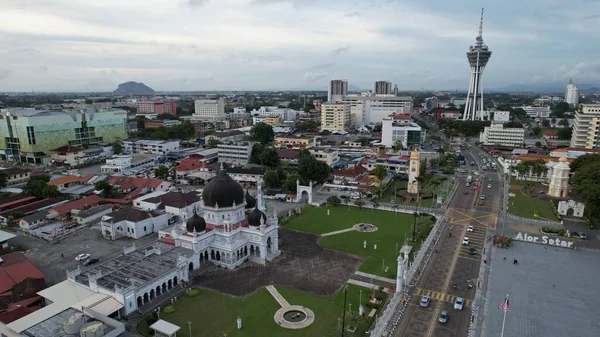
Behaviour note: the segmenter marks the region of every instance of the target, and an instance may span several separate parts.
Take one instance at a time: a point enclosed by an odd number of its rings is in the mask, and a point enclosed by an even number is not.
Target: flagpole
[[[506,304],[503,309],[504,309],[503,321],[502,324],[501,337],[504,337],[505,322],[506,318],[506,314],[508,310]],[[508,293],[506,296],[505,303],[508,303]]]

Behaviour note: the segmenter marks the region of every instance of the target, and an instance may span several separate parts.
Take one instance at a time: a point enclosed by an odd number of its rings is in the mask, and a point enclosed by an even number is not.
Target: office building
[[[524,143],[524,139],[525,131],[523,128],[504,128],[503,124],[492,124],[492,125],[485,127],[483,132],[480,135],[480,142],[484,145],[500,146],[515,147],[522,147]]]
[[[341,100],[342,98],[348,94],[348,82],[345,80],[331,80],[329,84],[328,91],[328,102],[333,102]]]
[[[483,17],[483,9],[482,9],[478,36],[476,38],[476,43],[474,46],[470,46],[467,56],[471,71],[471,78],[467,96],[465,110],[463,116],[463,120],[483,120],[483,90],[481,78],[485,67],[490,59],[492,52],[484,43],[482,35]]]
[[[336,164],[340,159],[339,157],[339,153],[337,149],[327,148],[313,148],[309,149],[310,154],[314,157],[319,161],[325,162],[327,165],[332,166]]]
[[[493,116],[494,122],[505,123],[510,121],[510,111],[495,111]]]
[[[136,103],[137,113],[144,114],[167,114],[176,115],[177,113],[175,100],[141,100]]]
[[[549,118],[551,110],[550,106],[548,105],[534,105],[532,106],[523,106],[521,107],[527,114],[530,118]]]
[[[195,100],[195,111],[192,117],[192,121],[217,121],[226,119],[224,98],[218,98],[220,99],[206,100]]]
[[[65,145],[87,147],[103,143],[112,143],[118,140],[127,139],[126,123],[127,112],[123,110],[107,108],[108,109],[91,109],[79,111],[42,110],[28,109],[3,110],[0,114],[0,159],[25,163],[45,164],[49,163],[52,150]]]
[[[420,148],[424,133],[421,127],[417,124],[411,121],[403,120],[398,120],[392,117],[382,119],[382,138],[381,143],[387,147],[393,147],[398,142],[402,143],[402,148],[409,149]]]
[[[399,92],[398,87],[398,85],[394,85],[393,94],[396,96],[398,96]]]
[[[426,98],[424,103],[426,111],[430,111],[439,107],[439,101],[437,97],[428,97],[430,98]]]
[[[565,102],[571,105],[572,106],[577,106],[579,102],[579,91],[577,87],[574,84],[572,79],[570,79],[569,83],[566,88],[565,93]]]
[[[252,145],[245,142],[241,142],[237,143],[233,142],[231,143],[221,143],[217,145],[218,153],[218,161],[226,163],[231,166],[243,166],[249,163],[252,151]]]
[[[349,95],[344,97],[343,102],[346,104],[350,105],[352,120],[357,128],[358,127],[371,124],[377,124],[381,123],[382,119],[387,117],[392,114],[410,114],[413,108],[412,97],[405,97],[389,95],[388,96],[382,95],[363,94],[359,95]]]
[[[123,172],[127,173],[133,170],[138,170],[152,166],[155,164],[155,159],[153,156],[144,154],[127,154],[123,155],[115,155],[111,158],[106,160],[105,165],[101,165],[101,172],[106,173],[116,173]]]
[[[387,81],[376,81],[374,85],[374,93],[377,95],[391,95],[393,94],[392,87],[392,83]]]
[[[580,108],[575,115],[575,120],[570,146],[574,148],[585,148],[587,149],[600,148],[600,140],[598,135],[600,127],[600,104],[582,104]]]
[[[326,102],[321,105],[321,131],[326,130],[332,132],[339,131],[343,131],[350,126],[351,118],[350,105],[340,102],[334,103],[330,102]]]
[[[274,145],[276,148],[299,149],[308,149],[314,147],[316,144],[316,137],[312,136],[279,136],[275,137],[275,141]]]
[[[126,140],[122,141],[123,153],[137,153],[154,154],[165,155],[171,153],[178,153],[180,150],[180,142],[177,140],[170,140],[166,141],[156,140]]]

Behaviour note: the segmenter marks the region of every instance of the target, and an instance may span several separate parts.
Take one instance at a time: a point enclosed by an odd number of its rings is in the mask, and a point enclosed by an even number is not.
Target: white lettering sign
[[[551,238],[547,236],[540,237],[531,235],[527,233],[519,233],[514,237],[514,240],[529,242],[538,243],[542,244],[567,248],[573,248],[573,242],[565,240],[561,240],[560,238],[556,237]]]

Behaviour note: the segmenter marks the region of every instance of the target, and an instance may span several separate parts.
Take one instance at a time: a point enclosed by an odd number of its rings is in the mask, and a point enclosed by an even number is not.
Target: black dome
[[[194,212],[193,216],[189,219],[187,220],[186,224],[186,228],[188,232],[193,232],[194,230],[199,233],[200,232],[204,231],[206,228],[206,224],[205,220],[194,211]]]
[[[256,200],[253,196],[249,194],[249,193],[247,189],[245,196],[246,205],[245,208],[248,209],[254,208],[256,205]]]
[[[230,207],[234,204],[239,205],[244,202],[244,192],[239,183],[234,180],[223,170],[221,170],[214,179],[211,180],[205,187],[202,195],[205,207],[215,207],[216,204],[219,207]]]
[[[256,207],[253,211],[248,214],[247,219],[250,226],[252,226],[256,227],[260,226],[261,218],[264,219],[265,223],[266,223],[267,218],[265,214],[257,208]]]

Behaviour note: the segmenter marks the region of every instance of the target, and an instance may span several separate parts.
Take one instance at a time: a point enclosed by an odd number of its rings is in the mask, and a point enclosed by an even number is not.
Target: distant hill
[[[119,84],[117,89],[112,92],[115,94],[123,95],[144,94],[154,94],[155,92],[153,89],[147,86],[143,83],[134,82],[133,80],[129,82]]]
[[[567,83],[559,82],[550,82],[542,84],[514,84],[503,87],[497,88],[493,88],[492,91],[507,92],[533,92],[531,93],[539,92],[560,93],[564,93]],[[575,82],[576,87],[577,86],[581,93],[591,93],[598,92],[598,88],[600,87],[600,83],[579,83]]]

